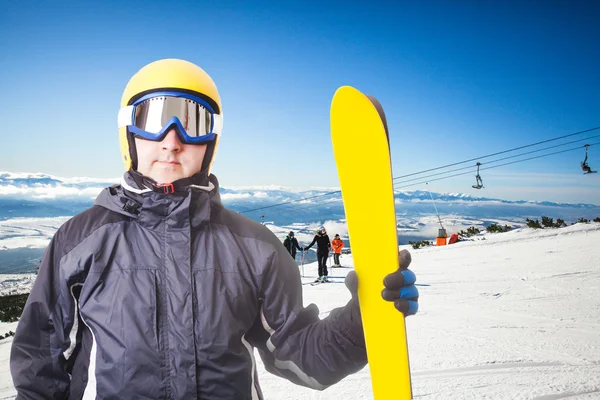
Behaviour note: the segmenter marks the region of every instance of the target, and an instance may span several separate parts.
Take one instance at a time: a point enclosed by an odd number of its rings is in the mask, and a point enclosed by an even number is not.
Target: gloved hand
[[[408,269],[411,262],[411,254],[406,250],[402,250],[399,254],[399,267],[397,271],[389,274],[384,278],[383,282],[384,288],[381,294],[384,300],[394,302],[395,308],[406,316],[415,315],[418,310],[418,299],[419,295],[418,290],[414,284],[416,281],[416,277],[414,273]],[[345,284],[351,293],[353,298],[357,297],[358,287],[358,278],[354,270],[346,275]]]

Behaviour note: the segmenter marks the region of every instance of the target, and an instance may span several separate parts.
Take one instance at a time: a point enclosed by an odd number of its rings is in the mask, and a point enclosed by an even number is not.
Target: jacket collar
[[[120,185],[114,185],[103,190],[97,198],[95,204],[137,220],[144,225],[153,227],[165,220],[169,220],[169,226],[176,228],[191,223],[194,227],[210,219],[211,211],[215,207],[222,208],[219,192],[219,185],[217,177],[211,174],[206,180],[204,185],[191,183],[184,188],[180,187],[174,193],[166,193],[147,187],[141,182],[133,177],[130,171],[123,175]]]

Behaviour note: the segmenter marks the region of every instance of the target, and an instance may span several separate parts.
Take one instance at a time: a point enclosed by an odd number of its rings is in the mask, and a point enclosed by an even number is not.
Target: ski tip
[[[353,92],[357,92],[362,94],[359,90],[353,87],[348,85],[345,85],[340,87],[335,91],[334,98],[341,95],[345,95],[347,93]]]
[[[338,88],[335,93],[332,100],[332,109],[334,108],[334,104],[338,101],[341,105],[345,103],[344,99],[360,97],[366,98],[373,106],[376,110],[383,124],[384,129],[389,142],[389,133],[386,115],[381,104],[374,96],[368,95],[363,93],[357,89],[351,86],[346,85]]]
[[[367,96],[357,89],[351,86],[341,86],[336,90],[331,103],[331,108],[332,110],[338,107],[347,107],[349,103],[356,103],[358,100],[359,104],[363,99],[368,100]]]

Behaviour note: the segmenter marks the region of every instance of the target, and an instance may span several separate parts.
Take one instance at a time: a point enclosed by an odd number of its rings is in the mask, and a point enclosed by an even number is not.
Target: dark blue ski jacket
[[[141,190],[126,172],[121,185],[106,188],[98,197],[93,207],[71,219],[61,226],[48,246],[13,340],[10,363],[13,380],[20,399],[262,399],[254,356],[256,348],[267,370],[298,384],[321,390],[364,367],[367,361],[358,304],[352,299],[346,306],[334,310],[321,321],[316,305],[304,306],[298,268],[277,237],[262,225],[225,208],[221,204],[216,177],[212,176],[206,187],[190,186],[185,193],[167,194]]]

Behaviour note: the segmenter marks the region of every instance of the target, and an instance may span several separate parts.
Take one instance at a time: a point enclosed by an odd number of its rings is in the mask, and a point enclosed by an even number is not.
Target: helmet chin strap
[[[210,169],[211,162],[214,156],[215,146],[217,139],[214,140],[206,144],[206,149],[203,160],[201,168],[201,172],[205,171],[208,172],[209,167]]]
[[[129,152],[129,156],[131,160],[131,170],[137,170],[137,151],[135,141],[135,139],[132,133],[127,128],[127,137]]]

